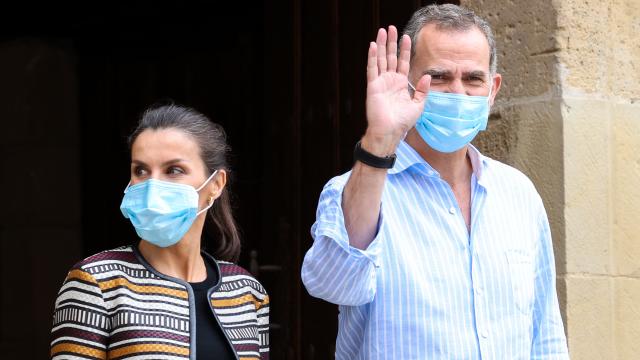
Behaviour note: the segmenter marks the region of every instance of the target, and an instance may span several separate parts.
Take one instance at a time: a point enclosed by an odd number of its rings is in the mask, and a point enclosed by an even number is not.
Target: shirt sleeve
[[[533,339],[531,359],[569,359],[566,339],[559,307],[556,286],[556,274],[552,242],[548,219],[543,207],[540,218],[540,231],[536,261],[535,295],[533,321]]]
[[[51,334],[52,338],[50,352],[50,359],[107,359],[107,351],[109,324],[105,304],[100,287],[93,276],[80,268],[74,268],[67,276],[58,294],[53,317],[53,326]]]
[[[384,224],[382,210],[380,214],[377,235],[367,249],[361,250],[351,246],[345,226],[342,208],[342,194],[350,173],[345,174],[333,179],[326,185],[321,193],[316,215],[316,220],[311,229],[311,234],[314,240],[313,244],[306,254],[303,263],[301,274],[302,280],[309,294],[338,305],[355,306],[366,304],[372,301],[376,292],[376,272],[379,265],[381,235]]]
[[[269,296],[265,294],[264,298],[261,302],[257,310],[258,324],[259,347],[260,359],[263,360],[269,360],[269,307],[270,309],[269,300]]]

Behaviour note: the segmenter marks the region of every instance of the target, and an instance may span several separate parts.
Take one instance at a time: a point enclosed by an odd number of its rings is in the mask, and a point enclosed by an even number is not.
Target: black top
[[[214,287],[218,281],[218,275],[213,265],[205,258],[205,262],[207,273],[207,277],[203,282],[189,283],[193,289],[195,298],[196,336],[196,356],[197,360],[208,360],[212,359],[219,360],[236,360],[235,356],[228,341],[216,319],[210,304],[210,300],[208,294],[208,290]]]

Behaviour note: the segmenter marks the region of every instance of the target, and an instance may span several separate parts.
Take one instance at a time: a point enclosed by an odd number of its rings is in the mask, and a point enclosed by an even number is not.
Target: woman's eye
[[[147,174],[147,172],[145,168],[141,167],[135,167],[133,170],[134,175],[138,176],[143,176]]]
[[[184,173],[183,169],[174,166],[169,168],[168,169],[167,173],[171,175],[184,174]]]

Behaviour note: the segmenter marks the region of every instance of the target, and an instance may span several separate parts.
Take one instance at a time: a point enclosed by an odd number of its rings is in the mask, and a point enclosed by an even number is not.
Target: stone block
[[[611,203],[611,174],[612,170],[610,149],[612,144],[610,127],[611,119],[610,102],[581,98],[565,98],[563,107],[564,159],[564,177],[566,236],[567,273],[610,274],[612,270],[611,259],[611,238],[612,234]]]
[[[613,358],[614,351],[613,322],[612,315],[614,310],[612,300],[613,280],[607,277],[594,277],[568,274],[563,278],[566,288],[567,303],[565,328],[568,336],[569,351],[572,359],[599,359],[608,360]]]
[[[615,339],[617,354],[617,359],[624,360],[633,360],[637,359],[640,353],[640,321],[640,279],[622,278],[617,278],[615,282]]]
[[[522,97],[540,96],[557,92],[558,87],[557,64],[556,56],[558,49],[557,41],[555,35],[557,27],[556,18],[556,10],[551,1],[533,1],[520,0],[498,1],[469,1],[461,1],[461,5],[471,8],[479,15],[487,20],[493,29],[496,40],[498,52],[498,70],[504,77],[504,87],[499,98],[509,100]]]
[[[613,106],[613,136],[615,143],[613,147],[614,157],[613,187],[614,245],[614,257],[616,274],[640,278],[640,103],[634,104],[617,104]]]
[[[640,36],[640,1],[634,0],[612,0],[610,6],[608,40],[606,44],[611,47],[611,56],[608,62],[609,86],[609,93],[615,96],[638,101],[640,97]]]
[[[609,26],[609,10],[610,2],[606,1],[580,0],[555,1],[557,8],[557,20],[558,26],[557,37],[560,50],[558,54],[558,58],[560,65],[560,74],[563,93],[579,94],[588,93],[606,93],[608,86],[608,65],[611,60],[611,52],[608,45],[611,40],[611,35],[608,30]]]

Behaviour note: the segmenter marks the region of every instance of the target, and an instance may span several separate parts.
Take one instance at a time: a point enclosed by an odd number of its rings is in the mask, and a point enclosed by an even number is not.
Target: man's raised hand
[[[411,95],[408,90],[408,78],[411,47],[411,41],[407,34],[403,36],[400,43],[400,52],[398,58],[397,51],[397,42],[398,36],[397,29],[393,26],[389,26],[388,35],[384,28],[379,29],[376,41],[370,43],[368,54],[367,71],[367,87],[366,110],[368,124],[366,133],[363,139],[363,147],[369,151],[381,156],[393,153],[407,131],[413,127],[422,112],[431,77],[427,75],[422,76],[416,85],[416,91]]]

